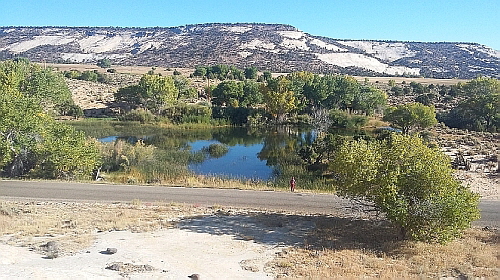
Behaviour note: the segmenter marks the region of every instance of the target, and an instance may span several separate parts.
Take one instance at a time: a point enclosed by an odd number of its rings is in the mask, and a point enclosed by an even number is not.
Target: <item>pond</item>
[[[126,126],[115,126],[111,129],[106,129],[97,133],[86,133],[98,138],[102,142],[111,142],[121,139],[132,143],[141,140],[147,144],[166,149],[182,149],[197,153],[213,144],[224,144],[228,149],[227,153],[219,157],[206,156],[202,160],[190,163],[188,167],[193,173],[229,178],[265,181],[270,179],[279,174],[279,163],[286,158],[296,156],[295,152],[299,146],[311,144],[317,135],[310,129],[302,129],[283,126],[279,127],[254,128],[238,127],[230,127],[203,129],[187,130],[159,128],[155,129]]]

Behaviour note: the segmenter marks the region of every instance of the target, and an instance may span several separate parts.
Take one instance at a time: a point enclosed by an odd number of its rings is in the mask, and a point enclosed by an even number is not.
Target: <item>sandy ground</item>
[[[307,233],[315,227],[314,221],[309,216],[281,215],[248,211],[233,213],[219,210],[214,213],[179,220],[172,228],[136,233],[128,231],[109,231],[92,233],[94,240],[92,245],[71,253],[63,253],[53,258],[38,244],[46,244],[50,240],[59,240],[57,235],[47,235],[28,237],[29,242],[15,242],[18,246],[9,245],[14,238],[13,234],[0,237],[0,279],[118,279],[122,278],[135,279],[190,279],[186,276],[196,273],[204,279],[274,279],[273,271],[265,265],[274,259],[278,253],[289,247],[301,245]],[[117,252],[113,254],[107,254],[108,248],[116,248]]]
[[[263,271],[264,264],[274,258],[275,253],[280,251],[280,247],[258,244],[254,242],[234,239],[232,235],[214,235],[179,229],[168,229],[154,232],[140,233],[132,233],[128,231],[116,231],[97,234],[97,238],[94,244],[85,250],[74,255],[50,259],[34,252],[30,252],[28,248],[0,245],[0,279],[113,279],[125,277],[132,279],[190,279],[186,276],[196,273],[202,275],[204,279],[273,279]],[[119,271],[106,269],[115,263],[128,264],[130,271]],[[117,249],[117,253],[111,255],[102,252],[111,247]],[[246,270],[241,266],[245,263],[249,265],[251,270]]]

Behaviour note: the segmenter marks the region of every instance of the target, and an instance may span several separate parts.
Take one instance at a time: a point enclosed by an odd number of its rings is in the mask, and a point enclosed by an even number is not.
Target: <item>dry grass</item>
[[[408,278],[470,277],[476,277],[496,279],[499,275],[500,245],[500,235],[498,231],[486,231],[479,229],[469,229],[462,238],[445,245],[398,240],[398,233],[387,224],[368,221],[352,221],[336,218],[329,218],[317,223],[317,229],[311,236],[309,245],[304,248],[285,250],[275,261],[272,266],[280,277],[302,277],[311,279],[324,278],[395,278],[399,279]]]
[[[66,202],[0,201],[0,241],[13,245],[28,246],[39,252],[39,247],[46,242],[56,240],[61,244],[62,254],[71,254],[89,246],[94,240],[93,234],[100,231],[127,230],[135,232],[149,231],[172,227],[176,220],[185,216],[197,215],[211,213],[213,209],[180,204],[159,202],[160,203],[143,203],[139,200],[134,200],[130,204],[118,203],[114,204]]]
[[[316,230],[305,235],[304,246],[286,249],[267,267],[267,271],[281,277],[318,279],[325,278],[409,278],[470,277],[495,278],[499,277],[500,235],[497,230],[470,229],[459,239],[446,245],[430,244],[400,240],[398,231],[382,220],[355,220],[348,218],[325,216],[309,216],[316,226]],[[30,247],[37,251],[42,251],[39,246],[55,239],[61,247],[59,255],[66,255],[78,252],[89,246],[94,240],[95,233],[99,231],[130,230],[135,232],[148,231],[171,227],[181,218],[202,215],[210,215],[226,211],[223,206],[201,207],[190,205],[161,202],[151,203],[135,200],[130,203],[107,204],[103,203],[53,202],[18,201],[0,201],[0,241],[9,244]],[[278,227],[291,222],[291,216],[295,221],[301,216],[262,212],[259,216],[260,227],[264,229]],[[255,240],[251,235],[246,240]]]

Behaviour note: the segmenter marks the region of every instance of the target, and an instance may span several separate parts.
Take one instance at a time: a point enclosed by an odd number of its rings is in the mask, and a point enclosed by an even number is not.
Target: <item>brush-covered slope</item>
[[[0,27],[0,59],[8,59],[21,56],[35,61],[79,63],[94,63],[101,58],[110,58],[114,64],[171,67],[193,67],[199,65],[228,64],[242,67],[255,66],[261,70],[269,70],[274,72],[309,71],[324,73],[334,72],[356,75],[410,75],[440,78],[473,78],[480,75],[496,77],[500,76],[500,52],[476,43],[458,43],[440,42],[436,43],[356,40],[345,40],[314,36],[299,30],[292,26],[279,24],[221,24],[215,23],[163,28],[69,27]]]

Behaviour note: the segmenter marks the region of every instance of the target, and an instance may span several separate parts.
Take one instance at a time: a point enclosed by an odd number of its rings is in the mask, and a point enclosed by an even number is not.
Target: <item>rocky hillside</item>
[[[67,27],[0,27],[0,59],[8,59],[20,56],[36,61],[72,63],[94,63],[101,58],[110,58],[114,64],[171,67],[193,67],[197,65],[229,64],[242,68],[254,65],[261,70],[269,70],[274,72],[309,71],[320,73],[341,73],[353,75],[378,76],[404,75],[440,78],[473,78],[479,75],[496,77],[500,77],[500,52],[476,43],[409,42],[356,40],[345,40],[314,36],[299,30],[292,26],[279,24],[222,24],[214,23],[165,28]]]

